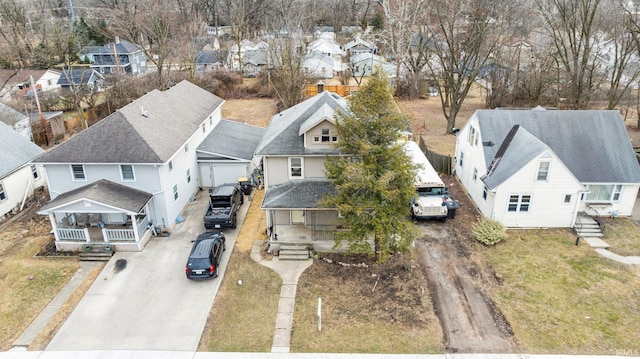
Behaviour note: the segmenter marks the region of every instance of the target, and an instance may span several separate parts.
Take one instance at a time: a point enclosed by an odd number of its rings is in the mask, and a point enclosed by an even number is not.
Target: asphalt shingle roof
[[[39,213],[47,213],[47,211],[72,203],[82,200],[87,200],[121,209],[133,213],[139,213],[142,208],[149,202],[153,195],[147,192],[119,184],[103,179],[97,181],[60,195],[40,208]]]
[[[556,154],[581,183],[640,183],[640,168],[629,137],[619,112],[614,110],[587,110],[567,111],[534,109],[536,110],[477,110],[475,114],[478,118],[483,143],[494,142],[495,146],[484,146],[485,162],[488,166],[493,161],[502,143],[513,126],[518,125],[532,136],[527,136],[519,130],[509,146],[511,151],[531,151],[536,145],[539,149],[541,145],[531,138],[534,137]],[[519,163],[511,162],[498,164],[498,168],[507,165],[519,168],[524,164],[520,158]],[[514,171],[504,167],[501,171]]]
[[[332,195],[336,193],[335,188],[329,181],[321,179],[306,179],[304,180],[298,180],[284,183],[270,187],[266,193],[262,206],[263,209],[311,209],[324,208],[319,206],[318,201],[328,195]]]
[[[197,151],[207,154],[236,159],[250,161],[253,157],[256,148],[266,130],[266,129],[233,121],[225,120],[221,120],[215,128],[203,142],[198,146]]]
[[[268,127],[256,151],[256,155],[273,156],[281,155],[287,156],[336,153],[336,149],[321,149],[305,148],[303,136],[299,134],[301,128],[307,120],[317,115],[318,111],[326,114],[327,109],[326,105],[333,110],[335,115],[339,111],[344,113],[348,113],[347,102],[337,94],[325,91],[302,102],[272,117]]]
[[[0,179],[21,168],[43,152],[43,150],[32,142],[28,140],[3,122],[0,121]]]
[[[223,103],[222,99],[187,81],[183,81],[165,91],[154,90],[136,100],[38,158],[36,162],[46,163],[166,163],[188,140],[211,113]]]

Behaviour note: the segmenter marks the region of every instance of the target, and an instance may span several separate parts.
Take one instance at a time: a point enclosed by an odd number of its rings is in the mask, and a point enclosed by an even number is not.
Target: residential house
[[[254,153],[265,132],[264,128],[228,120],[220,120],[215,130],[196,148],[201,187],[214,187],[226,183],[236,183],[240,177],[250,177],[255,169],[259,167],[259,159],[254,159]]]
[[[335,64],[333,58],[324,54],[313,52],[307,54],[304,58],[303,62],[303,66],[308,76],[318,78],[322,78],[329,79],[334,77],[335,73]]]
[[[371,76],[376,68],[380,67],[386,73],[388,77],[392,79],[397,77],[396,70],[396,66],[388,62],[381,56],[371,53],[361,53],[350,57],[350,66],[353,76],[360,77]]]
[[[254,77],[268,66],[268,57],[269,45],[263,41],[256,43],[254,43],[248,40],[243,40],[240,47],[235,43],[229,50],[228,61],[230,67],[233,71],[240,72],[240,58],[242,62],[242,71],[246,77]]]
[[[346,101],[335,93],[322,92],[272,117],[269,125],[256,151],[256,156],[262,156],[264,174],[265,196],[262,207],[266,212],[266,220],[272,241],[288,242],[293,241],[306,243],[320,250],[331,250],[333,244],[332,235],[338,226],[338,214],[335,209],[325,208],[318,202],[326,195],[334,193],[335,189],[324,174],[326,156],[340,155],[333,145],[338,140],[335,124],[335,117],[338,112],[348,113]]]
[[[220,121],[223,100],[185,80],[164,91],[154,90],[127,105],[33,161],[45,167],[52,201],[40,209],[39,214],[49,216],[58,249],[73,250],[93,242],[114,244],[117,250],[141,250],[149,239],[153,231],[169,230],[174,226],[182,211],[202,185],[198,172],[197,149]]]
[[[579,213],[604,216],[630,216],[632,211],[640,185],[640,168],[619,111],[594,110],[572,111],[546,110],[538,107],[532,110],[476,110],[457,136],[455,173],[483,215],[500,222],[507,227],[574,227]]]
[[[23,113],[17,111],[8,105],[0,102],[0,121],[11,127],[14,130],[24,137],[26,139],[30,141],[32,140],[32,133],[30,121],[28,116]]]
[[[332,77],[342,71],[343,71],[342,60],[344,52],[338,43],[334,39],[336,34],[330,33],[321,33],[317,39],[307,45],[307,51],[308,57],[304,59],[307,63],[307,58],[312,59],[318,59],[316,62],[321,60],[319,55],[331,58],[332,67],[333,73]],[[317,76],[321,78],[326,76]],[[304,67],[308,67],[306,63]]]
[[[343,47],[346,52],[348,56],[354,56],[359,54],[366,53],[377,54],[377,47],[371,43],[361,39],[360,37],[357,37],[353,40],[348,43]]]
[[[115,41],[93,49],[93,52],[87,55],[89,59],[92,59],[90,67],[101,74],[119,73],[133,75],[138,75],[143,74],[148,70],[147,65],[147,58],[142,47],[125,40],[121,40],[116,37]]]
[[[196,60],[196,73],[205,73],[211,71],[217,71],[224,70],[225,59],[226,59],[228,55],[227,51],[216,50],[212,51],[199,51]]]
[[[9,213],[13,211],[19,210],[27,198],[33,196],[35,189],[45,185],[45,177],[41,166],[30,163],[34,158],[44,152],[42,149],[7,125],[0,121],[0,158],[3,158],[0,162],[0,222]]]
[[[104,76],[93,69],[64,69],[57,83],[62,89],[72,91],[74,90],[74,86],[81,87],[85,89],[90,89],[96,91],[100,91],[104,89]]]
[[[6,88],[11,89],[7,93],[5,98],[8,100],[11,96],[16,97],[20,97],[24,96],[31,97],[33,96],[33,86],[40,92],[53,91],[59,89],[60,86],[57,85],[57,79],[61,76],[61,72],[53,69],[41,70],[25,69],[23,70],[0,70],[0,83],[4,83],[6,80]]]

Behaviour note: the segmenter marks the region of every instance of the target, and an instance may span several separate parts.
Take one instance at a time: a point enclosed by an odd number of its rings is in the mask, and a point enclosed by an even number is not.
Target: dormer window
[[[326,128],[327,129],[322,129],[322,131],[321,142],[324,143],[330,142],[331,137],[330,134],[330,129]]]

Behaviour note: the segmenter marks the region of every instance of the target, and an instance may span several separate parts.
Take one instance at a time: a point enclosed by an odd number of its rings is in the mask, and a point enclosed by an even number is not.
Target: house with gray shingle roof
[[[121,40],[116,37],[115,41],[98,47],[92,47],[90,51],[86,55],[91,61],[91,68],[102,74],[107,74],[119,72],[123,74],[136,75],[144,74],[148,70],[147,59],[142,47],[125,40]]]
[[[640,185],[640,168],[619,111],[610,110],[594,110],[572,111],[546,110],[539,107],[532,110],[477,110],[457,135],[455,172],[460,181],[484,216],[498,221],[507,227],[574,227],[579,214],[606,216],[630,216],[632,211]]]
[[[250,177],[255,168],[259,168],[259,159],[254,157],[254,153],[265,132],[265,128],[250,125],[238,122],[223,119],[217,125],[215,131],[208,136],[197,148],[198,165],[202,187],[213,187],[227,183],[236,183],[240,177]]]
[[[43,170],[40,166],[30,163],[34,158],[44,152],[42,149],[7,125],[0,120],[0,165],[0,223],[6,214],[20,208],[23,205],[25,198],[33,196],[35,189],[46,184]]]
[[[203,185],[198,169],[197,149],[214,130],[221,118],[222,99],[187,81],[183,81],[165,91],[153,90],[110,115],[69,140],[55,147],[33,161],[45,167],[52,201],[38,212],[50,218],[58,249],[73,250],[89,243],[111,243],[118,250],[141,250],[149,239],[153,230],[170,230],[191,198]],[[131,194],[132,203],[121,200],[124,192]]]
[[[256,156],[262,157],[265,189],[265,196],[262,207],[267,213],[266,218],[272,241],[292,241],[306,243],[315,247],[322,246],[321,250],[330,250],[333,245],[332,234],[338,224],[338,213],[336,209],[322,207],[320,200],[327,195],[334,193],[335,189],[326,177],[324,164],[327,156],[336,156],[341,154],[333,146],[338,139],[335,124],[335,118],[339,112],[348,113],[347,102],[337,94],[329,92],[322,92],[272,117],[269,125],[256,150]]]

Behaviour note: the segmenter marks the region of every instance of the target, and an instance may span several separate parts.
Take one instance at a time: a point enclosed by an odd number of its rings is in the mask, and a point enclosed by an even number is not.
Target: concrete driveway
[[[244,220],[249,204],[246,198],[239,214],[238,228],[223,230],[226,237],[227,249],[222,258],[219,277],[211,280],[193,281],[186,279],[184,268],[192,245],[191,241],[199,234],[205,231],[202,218],[208,203],[207,192],[200,192],[195,202],[190,203],[184,212],[185,221],[177,225],[170,236],[153,238],[142,252],[117,252],[103,270],[75,309],[48,345],[46,351],[77,350],[146,350],[195,351],[197,347],[214,299],[220,285],[240,227]],[[116,264],[126,261],[126,266],[120,270]]]

